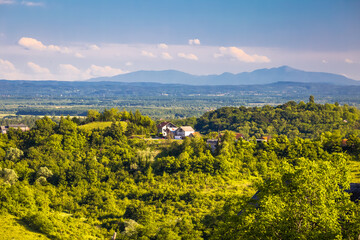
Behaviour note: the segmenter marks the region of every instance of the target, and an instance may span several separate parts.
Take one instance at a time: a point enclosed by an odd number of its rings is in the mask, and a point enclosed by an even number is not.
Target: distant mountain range
[[[259,69],[252,72],[245,72],[237,74],[225,73],[218,75],[207,75],[197,76],[174,70],[154,71],[140,71],[108,77],[95,78],[87,80],[93,82],[105,81],[116,82],[127,82],[131,83],[136,82],[151,82],[167,84],[177,84],[200,85],[241,85],[268,84],[278,82],[288,82],[311,83],[328,83],[336,85],[360,85],[360,81],[350,79],[344,76],[330,73],[318,72],[308,72],[292,68],[288,66],[282,66],[277,68],[263,69]]]

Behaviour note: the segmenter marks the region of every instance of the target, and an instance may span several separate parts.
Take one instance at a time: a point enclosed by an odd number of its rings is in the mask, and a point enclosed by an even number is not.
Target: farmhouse
[[[172,133],[174,135],[175,132],[177,128],[175,125],[170,122],[161,122],[161,123],[157,125],[158,134],[164,136],[164,137],[168,136],[168,134]]]
[[[271,139],[271,136],[264,136],[259,139],[257,139],[255,140],[259,143],[264,142],[266,142]]]
[[[7,126],[0,126],[0,131],[2,134],[6,134],[7,132],[10,128],[19,129],[24,132],[27,131],[31,130],[30,129],[29,127],[23,124],[10,124]]]
[[[187,137],[191,134],[195,132],[195,130],[190,126],[183,126],[176,129],[175,133],[175,137],[179,137],[183,138]]]

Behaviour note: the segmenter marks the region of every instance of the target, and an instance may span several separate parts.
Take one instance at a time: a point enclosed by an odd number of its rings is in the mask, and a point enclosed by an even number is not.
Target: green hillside
[[[21,232],[21,226],[30,231],[36,231],[51,239],[109,239],[117,231],[117,239],[127,240],[136,239],[356,239],[360,233],[360,212],[359,203],[351,200],[348,190],[351,182],[357,182],[359,178],[357,170],[360,159],[360,136],[357,128],[359,121],[357,109],[352,110],[345,106],[333,106],[347,116],[348,122],[353,128],[340,127],[336,122],[331,128],[331,119],[325,123],[319,122],[318,127],[326,126],[326,131],[316,136],[304,138],[279,134],[260,142],[252,136],[248,139],[236,138],[236,132],[231,131],[237,119],[230,115],[216,116],[223,122],[231,123],[221,132],[211,132],[179,141],[167,139],[158,140],[148,137],[156,131],[155,122],[150,118],[141,114],[110,109],[100,113],[90,109],[86,118],[81,120],[63,116],[58,123],[47,117],[36,120],[33,128],[25,133],[12,128],[5,134],[0,134],[0,212],[9,214],[2,217],[7,230],[3,233],[5,238],[17,238],[17,230],[11,230],[9,224]],[[313,116],[326,106],[317,104],[315,109],[298,110],[299,115]],[[287,109],[287,104],[273,108],[260,109],[264,116],[270,115],[277,109]],[[252,108],[247,114],[254,120],[259,116]],[[186,122],[198,124],[203,120],[196,119],[182,120]],[[212,149],[206,141],[210,139],[218,142]],[[114,122],[109,127],[95,127]],[[294,126],[300,126],[302,122],[293,121]],[[146,134],[146,138],[132,137]],[[86,130],[79,126],[89,125]],[[311,116],[307,124],[312,124]],[[123,122],[128,123],[124,129]]]
[[[19,239],[24,240],[47,240],[50,239],[43,234],[35,231],[34,231],[30,228],[24,223],[19,218],[9,214],[3,213],[5,214],[0,214],[0,240],[15,240]]]

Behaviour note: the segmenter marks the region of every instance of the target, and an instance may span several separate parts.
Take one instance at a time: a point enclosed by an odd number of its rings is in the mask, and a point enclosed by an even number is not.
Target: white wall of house
[[[161,130],[162,136],[165,136],[163,137],[167,136],[167,132],[168,134],[167,130],[169,130],[169,131],[174,133],[176,131],[177,127],[169,127],[169,123],[168,125],[163,126]]]
[[[191,134],[195,132],[193,131],[185,131],[181,128],[177,129],[175,132],[175,136],[186,137],[187,137]]]

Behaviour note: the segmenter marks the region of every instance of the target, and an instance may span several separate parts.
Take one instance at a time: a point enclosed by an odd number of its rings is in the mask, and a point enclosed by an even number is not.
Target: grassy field
[[[11,116],[11,117],[16,116],[16,114],[6,113],[0,113],[0,118]]]
[[[93,122],[80,126],[79,127],[79,128],[87,130],[100,129],[105,129],[106,127],[110,127],[112,123],[111,121],[107,122]],[[120,122],[124,130],[126,130],[127,124],[127,123],[122,121]]]
[[[38,233],[30,229],[17,218],[15,216],[8,214],[1,214],[0,217],[0,240],[21,240],[45,240],[49,239],[44,235],[40,233]]]

